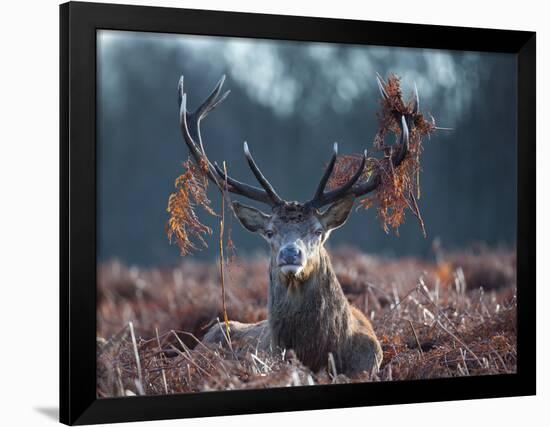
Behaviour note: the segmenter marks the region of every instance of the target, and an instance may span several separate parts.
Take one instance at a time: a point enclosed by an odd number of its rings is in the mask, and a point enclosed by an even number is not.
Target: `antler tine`
[[[332,173],[337,159],[338,151],[338,144],[336,141],[333,146],[333,154],[329,163],[326,168],[324,173],[320,181],[316,191],[312,200],[315,200],[321,198],[324,192],[327,183]]]
[[[187,97],[187,93],[182,93],[181,95],[180,114],[180,126],[182,134],[190,152],[194,159],[196,164],[200,165],[203,160],[206,160],[208,164],[208,169],[207,173],[209,178],[217,185],[219,186],[218,178],[212,171],[211,165],[204,152],[204,149],[198,147],[190,131],[188,123],[190,118],[194,119],[193,115],[188,113],[186,107]],[[196,122],[195,127],[193,127],[195,135],[200,140],[199,122]],[[183,84],[183,76],[179,81]],[[181,90],[183,90],[183,86],[181,83]]]
[[[405,116],[401,116],[400,127],[401,125],[400,149],[398,152],[391,160],[394,166],[395,167],[399,166],[404,159],[409,149],[409,133],[407,123]],[[357,197],[360,197],[373,191],[378,187],[381,181],[381,178],[379,172],[368,181],[359,185],[352,189],[353,194]]]
[[[283,199],[280,198],[272,186],[262,173],[256,164],[249,150],[247,142],[244,142],[243,147],[245,156],[252,171],[258,181],[265,190],[268,195],[271,199],[274,205],[279,205],[284,203]]]
[[[400,149],[396,156],[392,159],[394,166],[398,166],[403,160],[405,156],[409,149],[409,132],[406,117],[402,114],[400,125],[401,129],[400,144]]]
[[[324,192],[324,188],[332,172],[336,158],[336,150],[325,172],[313,199],[306,203],[312,206],[318,208],[335,201],[342,197],[347,193],[351,193],[356,197],[360,197],[373,191],[381,184],[381,177],[379,171],[367,181],[355,185],[362,174],[366,163],[366,150],[360,166],[354,175],[348,182],[337,189],[328,192]],[[400,143],[400,147],[396,154],[390,160],[395,167],[399,166],[405,158],[409,150],[409,132],[408,121],[412,121],[414,115],[418,113],[420,104],[416,83],[414,83],[414,101],[411,114],[396,116],[401,128]],[[378,73],[376,77],[379,90],[381,95],[385,100],[390,99],[383,80]]]
[[[414,82],[414,102],[412,112],[412,114],[416,114],[419,112],[420,108],[419,109],[420,105],[418,90],[416,82]]]
[[[385,89],[382,77],[377,72],[377,76],[376,77],[379,90],[382,97],[387,100],[388,98],[389,100],[389,96]]]
[[[187,112],[187,95],[184,90],[184,77],[181,76],[178,83],[178,98],[180,105],[180,126],[183,137],[194,160],[197,165],[201,165],[206,162],[208,178],[216,184],[222,191],[224,187],[220,181],[223,180],[227,182],[227,190],[232,193],[240,195],[272,206],[282,202],[270,185],[270,192],[238,181],[226,175],[225,171],[221,170],[218,165],[213,165],[207,157],[201,137],[200,122],[228,96],[230,91],[225,92],[220,96],[222,87],[225,80],[225,75],[221,78],[211,93],[199,107],[193,113]]]
[[[199,120],[203,118],[218,105],[229,95],[230,91],[225,92],[220,99],[217,99],[220,93],[226,77],[227,76],[223,75],[222,76],[210,94],[205,100],[197,109],[194,113]]]
[[[272,206],[272,200],[263,189],[241,182],[227,175],[225,171],[214,161],[214,167],[217,173],[223,180],[227,182],[228,186],[228,191],[232,192],[232,193],[241,195],[250,199],[265,203]]]
[[[361,162],[357,170],[351,178],[344,184],[338,188],[328,192],[324,192],[320,195],[316,195],[313,199],[306,203],[313,207],[318,208],[335,201],[345,196],[353,186],[359,179],[363,173],[366,164],[367,156],[367,150],[365,150],[363,154]]]

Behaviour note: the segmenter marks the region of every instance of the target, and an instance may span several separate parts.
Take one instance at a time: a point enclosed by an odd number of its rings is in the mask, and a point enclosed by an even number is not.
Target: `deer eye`
[[[315,235],[319,237],[322,236],[323,232],[323,230],[322,229],[319,229],[315,230]]]
[[[271,238],[273,237],[274,233],[272,230],[266,230],[265,233],[266,237],[270,239]]]

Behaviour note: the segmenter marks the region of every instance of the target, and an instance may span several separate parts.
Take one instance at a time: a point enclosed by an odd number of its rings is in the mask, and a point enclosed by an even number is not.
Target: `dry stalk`
[[[328,360],[330,371],[334,382],[338,374],[336,369],[334,357],[332,353],[330,351],[328,354]]]
[[[156,336],[157,341],[160,353],[161,362],[163,362],[164,353],[161,346],[158,330],[158,328],[155,328]],[[164,369],[161,368],[162,377],[165,390],[165,393],[168,394],[168,387],[165,373]]]
[[[139,382],[140,380],[141,385],[143,385],[142,369],[138,350],[135,334],[133,324],[134,323],[130,321],[128,325],[129,325],[134,352],[137,367]]]
[[[187,361],[190,362],[187,364],[188,368],[188,374],[189,372],[189,363],[191,363],[195,368],[206,376],[211,377],[210,373],[209,373],[201,367],[194,361],[192,357],[185,352],[183,352],[173,345],[169,346]]]
[[[416,343],[421,354],[423,355],[423,353],[424,353],[419,340],[415,329],[411,321],[409,320],[407,320],[410,327],[413,333]]]
[[[436,319],[436,324],[444,331],[448,334],[460,345],[470,353],[479,364],[482,369],[484,367],[482,363],[476,354],[471,350],[469,346],[465,344],[462,340],[450,331],[441,323],[439,319]]]
[[[219,264],[222,295],[222,307],[224,319],[227,335],[229,336],[230,332],[229,321],[226,306],[225,291],[224,268],[224,250],[223,246],[224,235],[225,213],[225,195],[227,191],[227,170],[226,163],[224,160],[223,165],[225,176],[224,184],[225,188],[222,192],[221,204],[222,202],[221,211],[220,229],[219,242],[219,252],[220,259]]]

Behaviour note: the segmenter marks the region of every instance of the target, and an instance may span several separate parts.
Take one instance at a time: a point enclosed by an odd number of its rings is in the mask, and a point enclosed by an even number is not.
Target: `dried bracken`
[[[182,255],[187,255],[190,251],[200,248],[191,239],[194,237],[203,248],[208,246],[203,236],[212,234],[212,230],[200,221],[195,211],[195,206],[200,206],[207,212],[212,215],[217,215],[212,209],[207,195],[208,181],[205,171],[204,166],[198,166],[189,159],[183,163],[184,171],[175,181],[175,190],[169,197],[167,211],[170,216],[167,223],[166,228],[167,235],[171,242],[175,241],[179,248]]]
[[[361,178],[363,182],[367,180],[377,173],[380,177],[380,184],[373,194],[360,200],[360,206],[367,209],[375,205],[382,227],[386,233],[393,228],[396,232],[405,219],[405,212],[408,208],[417,219],[426,237],[426,232],[417,201],[420,196],[420,186],[419,177],[423,138],[436,130],[435,124],[426,120],[420,111],[414,111],[414,99],[407,103],[403,101],[399,78],[391,74],[386,83],[379,79],[386,96],[381,98],[381,111],[379,115],[379,129],[374,139],[373,145],[375,150],[385,154],[381,159],[369,158],[364,172]],[[409,123],[409,150],[401,164],[395,168],[391,160],[393,147],[385,144],[386,135],[392,133],[396,135],[400,133],[399,119],[402,115],[406,117]],[[332,189],[337,187],[350,178],[359,165],[361,157],[357,155],[339,156],[328,186]]]
[[[390,259],[368,256],[353,249],[342,248],[331,253],[335,272],[349,301],[371,319],[384,351],[384,359],[380,372],[370,375],[366,373],[350,378],[333,371],[327,360],[327,369],[316,373],[301,364],[291,352],[267,354],[233,341],[231,349],[204,346],[198,342],[209,326],[216,323],[223,328],[219,288],[219,266],[215,263],[200,263],[187,260],[178,268],[129,269],[116,262],[101,265],[98,272],[97,378],[97,396],[102,397],[142,394],[155,394],[371,381],[382,381],[512,373],[516,372],[516,284],[514,250],[477,248],[467,251],[439,254],[435,263],[415,258]],[[242,259],[232,268],[231,279],[240,285],[227,289],[227,307],[235,320],[250,323],[266,318],[268,259],[259,258],[251,260]],[[136,345],[131,337],[130,321],[134,330]]]

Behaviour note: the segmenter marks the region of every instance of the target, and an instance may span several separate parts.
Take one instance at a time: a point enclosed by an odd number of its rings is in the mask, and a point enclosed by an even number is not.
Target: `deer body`
[[[316,371],[327,366],[329,352],[333,356],[337,372],[352,374],[363,371],[369,371],[378,367],[382,360],[381,348],[370,323],[361,312],[349,304],[333,271],[329,257],[324,248],[321,248],[317,269],[303,283],[293,283],[282,276],[272,267],[270,273],[270,282],[268,306],[269,310],[268,319],[273,343],[281,348],[291,348],[305,365]]]
[[[376,190],[381,181],[380,173],[371,173],[363,180],[367,157],[366,150],[355,173],[337,188],[325,190],[337,160],[337,145],[312,199],[304,203],[289,202],[282,199],[261,172],[251,155],[246,142],[243,149],[246,159],[261,188],[241,182],[231,177],[215,163],[211,163],[206,154],[200,131],[200,122],[225,99],[229,92],[221,94],[222,78],[210,96],[192,113],[187,110],[187,97],[184,91],[182,77],[179,84],[180,122],[183,137],[195,162],[203,168],[207,176],[221,191],[245,197],[271,206],[271,213],[265,213],[253,207],[232,202],[232,210],[245,229],[263,237],[270,246],[271,252],[267,320],[254,324],[230,322],[231,340],[267,350],[275,348],[292,349],[303,363],[316,371],[328,366],[331,353],[338,373],[354,374],[379,368],[382,358],[382,351],[369,320],[357,309],[349,304],[336,277],[324,245],[331,232],[345,223],[356,199]],[[414,100],[408,108],[403,104],[398,111],[394,102],[388,102],[400,131],[399,149],[394,151],[390,149],[385,160],[397,169],[407,156],[409,147],[409,125],[413,125],[419,104],[417,92]],[[225,343],[229,341],[220,325],[215,325],[204,337],[204,343]],[[384,82],[378,77],[378,83],[383,99],[389,100]],[[321,207],[329,205],[323,212]]]
[[[230,321],[231,339],[266,351],[276,348],[283,349],[293,349],[300,360],[316,372],[328,366],[329,353],[332,354],[337,372],[351,375],[364,371],[370,372],[378,368],[382,360],[382,351],[371,324],[361,311],[349,304],[334,273],[328,254],[322,248],[318,269],[303,283],[289,283],[285,277],[280,275],[275,266],[271,262],[268,302],[268,319],[254,324],[246,324]],[[216,324],[203,338],[204,343],[213,344],[226,342],[222,330]]]

